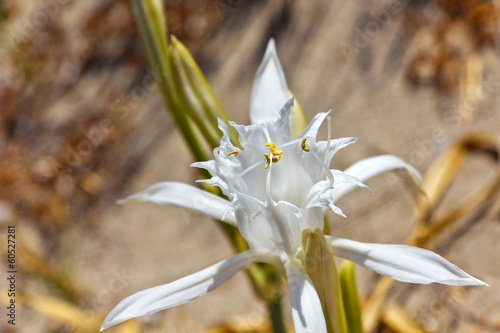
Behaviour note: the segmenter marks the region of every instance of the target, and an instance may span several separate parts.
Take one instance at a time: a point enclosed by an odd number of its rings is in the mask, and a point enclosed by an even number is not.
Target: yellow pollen
[[[265,167],[266,170],[271,162],[276,163],[281,160],[281,156],[283,152],[282,150],[278,150],[275,143],[274,142],[270,142],[265,145],[270,148],[270,150],[271,154],[264,154],[265,158],[266,156],[267,163]],[[272,154],[272,159],[271,157]]]
[[[309,152],[310,150],[306,147],[305,143],[306,143],[307,138],[303,138],[301,145],[301,147],[305,152]]]
[[[276,155],[281,155],[283,153],[280,149],[280,151],[277,150],[276,145],[274,142],[270,142],[265,145],[268,147],[269,147],[272,154],[278,156]]]
[[[267,163],[265,167],[266,170],[269,166],[271,161],[270,155],[265,153],[266,154],[262,154],[266,157]]]
[[[231,156],[232,155],[237,156],[238,155],[238,151],[233,151],[229,153],[228,152],[227,156]]]

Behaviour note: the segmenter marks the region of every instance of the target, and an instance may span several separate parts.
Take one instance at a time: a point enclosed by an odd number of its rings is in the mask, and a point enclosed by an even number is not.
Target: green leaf
[[[178,95],[173,78],[169,51],[167,42],[166,25],[166,21],[161,0],[132,0],[133,8],[136,21],[146,55],[155,80],[157,83],[166,106],[172,116],[175,123],[188,145],[195,159],[199,161],[208,159],[200,141],[196,136],[193,130],[182,103]]]
[[[344,259],[341,265],[339,274],[342,297],[346,318],[348,332],[353,333],[363,333],[360,301],[355,278],[354,263]]]

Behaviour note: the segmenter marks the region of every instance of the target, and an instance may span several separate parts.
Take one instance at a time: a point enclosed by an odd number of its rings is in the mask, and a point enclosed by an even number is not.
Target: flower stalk
[[[222,134],[218,146],[213,149],[213,159],[195,163],[191,165],[203,169],[212,178],[199,180],[206,185],[218,187],[224,198],[190,185],[174,182],[164,182],[153,185],[139,193],[125,198],[121,202],[148,201],[188,208],[225,222],[226,233],[240,253],[178,280],[138,292],[124,299],[109,314],[101,326],[101,330],[129,319],[183,304],[213,290],[242,270],[248,270],[258,295],[266,301],[275,332],[285,332],[281,314],[281,277],[285,275],[288,286],[295,333],[361,332],[359,301],[352,264],[344,264],[339,275],[333,257],[341,257],[399,281],[424,284],[437,283],[452,285],[487,285],[435,253],[412,246],[364,243],[325,235],[325,213],[329,210],[346,217],[336,203],[341,197],[358,187],[371,191],[363,182],[383,172],[399,168],[405,169],[418,184],[422,181],[418,171],[397,157],[390,155],[371,157],[360,161],[343,171],[330,168],[332,159],[339,150],[355,142],[356,138],[331,139],[330,130],[327,141],[317,141],[318,130],[330,112],[318,113],[302,131],[298,131],[296,123],[300,124],[293,98],[289,99],[289,91],[272,39],[255,78],[250,107],[251,126],[241,125],[218,118],[217,125]],[[168,49],[165,34],[160,31],[162,21],[161,0],[133,1],[139,25],[144,42],[163,45],[145,45],[150,62],[157,62],[166,75],[159,83],[167,106],[186,139],[196,159],[201,161],[199,141],[190,141],[193,133],[189,124],[209,120],[205,127],[197,126],[207,142],[213,145],[217,137],[212,120],[217,116],[226,117],[221,108],[212,109],[202,96],[213,96],[212,92],[202,87],[207,83],[185,48],[175,38]],[[237,141],[233,139],[232,130],[238,133]]]
[[[221,135],[217,125],[217,118],[227,120],[227,116],[219,101],[190,53],[180,41],[172,36],[169,46],[167,40],[166,21],[161,0],[132,0],[137,25],[150,67],[154,69],[154,78],[157,83],[164,102],[176,125],[189,147],[194,159],[198,161],[207,160],[207,155],[199,139],[194,132],[192,124],[196,125],[203,139],[212,149],[218,146]],[[277,308],[281,308],[281,280],[280,275],[275,267],[265,263],[257,264],[253,263],[248,266],[247,273],[255,292],[261,299]],[[248,245],[236,227],[225,223],[218,223],[237,252],[242,252],[248,250]],[[282,317],[280,320],[281,311],[270,313],[270,317],[274,327],[278,332],[284,326]],[[219,189],[203,184],[205,189],[220,195]],[[231,129],[230,136],[233,142],[238,142],[235,129]],[[202,171],[205,176],[209,176],[208,172]]]

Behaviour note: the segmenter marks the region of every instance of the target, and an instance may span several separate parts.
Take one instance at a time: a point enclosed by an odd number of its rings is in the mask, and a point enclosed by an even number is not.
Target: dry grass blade
[[[421,196],[417,208],[417,216],[415,229],[412,235],[406,243],[410,245],[422,246],[448,226],[462,217],[476,209],[489,198],[493,196],[500,186],[500,168],[492,180],[482,188],[474,192],[455,207],[451,208],[441,217],[437,218],[433,218],[433,213],[440,203],[454,179],[456,178],[466,158],[472,154],[477,153],[484,153],[493,158],[498,164],[500,153],[500,147],[497,140],[493,137],[482,133],[478,133],[467,136],[443,153],[429,168],[424,177],[424,186],[427,196]]]
[[[44,315],[53,320],[64,324],[79,332],[94,332],[98,331],[101,322],[100,318],[93,316],[69,302],[56,298],[33,293],[27,293],[26,292],[17,295],[17,302],[21,305],[32,309]],[[5,303],[9,301],[6,296],[8,292],[2,292],[1,297],[2,303]]]
[[[30,249],[29,242],[24,242],[21,240],[23,247],[19,254],[19,262],[20,270],[26,273],[35,275],[55,285],[70,299],[75,300],[83,299],[88,293],[82,287],[78,286],[56,266]]]
[[[205,331],[205,333],[272,333],[273,330],[269,322],[264,319],[264,316],[259,318],[243,318],[231,320],[221,324],[219,326]]]
[[[396,280],[394,280],[385,276],[380,278],[377,284],[369,296],[364,303],[362,317],[363,321],[363,325],[365,332],[371,332],[377,326],[380,321],[385,310],[385,300],[388,293]]]
[[[442,233],[449,226],[471,212],[489,207],[500,194],[500,168],[499,164],[500,146],[496,138],[482,133],[478,133],[464,137],[435,160],[424,175],[423,186],[427,195],[421,197],[417,205],[417,211],[414,231],[405,244],[424,247],[433,239]],[[474,192],[460,203],[437,218],[432,217],[434,212],[441,202],[444,196],[461,169],[467,157],[474,153],[485,153],[493,158],[496,163],[496,174],[486,185]],[[406,315],[402,309],[395,310],[390,314],[384,304],[388,293],[395,281],[381,276],[376,286],[365,302],[363,311],[364,327],[366,332],[372,332],[381,320],[387,325],[392,327],[398,332],[413,332],[408,328],[397,330],[397,321],[405,322]]]
[[[463,123],[472,123],[474,116],[475,103],[477,100],[477,96],[481,94],[482,81],[484,65],[482,57],[476,53],[472,53],[465,61],[465,65],[460,74],[459,81],[460,97],[459,106],[459,110],[460,121]]]
[[[105,316],[102,312],[97,314],[94,311],[83,309],[70,302],[53,297],[34,293],[24,293],[18,295],[17,300],[21,306],[28,307],[49,318],[66,326],[69,331],[73,332],[90,333],[94,333],[98,331]],[[141,328],[137,320],[130,320],[116,327],[113,331],[117,333],[137,333],[141,332]],[[6,304],[9,302],[6,291],[1,293],[0,298],[1,303]]]
[[[391,304],[393,305],[388,306],[384,313],[382,320],[386,326],[387,326],[395,332],[414,333],[425,333],[425,331],[410,318],[405,310],[396,304]]]
[[[466,157],[472,153],[481,152],[485,152],[492,156],[497,161],[500,153],[500,149],[496,139],[483,133],[477,133],[464,138],[448,149],[437,158],[428,169],[424,176],[423,182],[423,186],[426,192],[426,197],[421,196],[417,208],[417,223],[424,223],[428,222],[435,208],[439,205],[451,183],[456,177]]]

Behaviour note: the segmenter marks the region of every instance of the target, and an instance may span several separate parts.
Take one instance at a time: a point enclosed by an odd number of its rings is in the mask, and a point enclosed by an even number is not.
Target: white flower
[[[286,101],[287,87],[272,40],[257,75],[252,94],[251,113],[254,124],[247,126],[230,123],[238,132],[241,149],[230,142],[227,125],[220,119],[219,127],[223,134],[220,144],[214,151],[214,160],[192,164],[208,170],[213,178],[203,181],[221,189],[229,201],[189,185],[173,182],[158,183],[137,194],[128,197],[123,201],[148,201],[179,206],[194,210],[237,226],[251,248],[198,272],[168,284],[141,291],[121,301],[109,314],[102,325],[103,329],[129,319],[185,303],[214,289],[253,262],[265,262],[273,264],[284,270],[288,281],[295,332],[327,332],[319,298],[304,267],[301,240],[301,230],[322,228],[325,210],[329,208],[343,217],[342,211],[334,204],[338,199],[357,186],[369,189],[361,182],[382,172],[396,168],[404,168],[415,177],[420,177],[416,170],[395,156],[388,155],[369,158],[358,162],[343,172],[329,169],[330,162],[338,150],[354,142],[355,138],[343,138],[316,142],[317,131],[329,113],[319,113],[296,139],[292,137],[290,126],[290,114],[293,107],[293,99]],[[467,274],[435,253],[415,247],[396,245],[368,244],[326,236],[335,255],[345,258],[400,281],[425,284],[434,282],[455,285],[485,285],[485,283]],[[276,105],[286,99],[278,115],[273,109],[266,109],[267,105]]]

